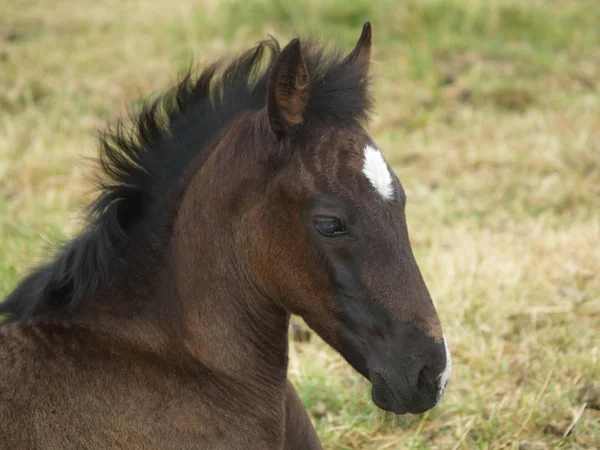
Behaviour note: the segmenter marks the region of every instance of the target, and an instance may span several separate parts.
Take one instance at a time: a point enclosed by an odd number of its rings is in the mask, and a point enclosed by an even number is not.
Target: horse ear
[[[298,126],[303,123],[303,114],[309,98],[309,78],[307,69],[302,56],[300,40],[295,38],[282,50],[272,66],[268,86],[268,96],[267,103],[268,113],[271,130],[280,138],[291,132]]]
[[[370,22],[366,22],[363,26],[361,34],[355,47],[349,55],[345,58],[344,63],[347,65],[357,65],[363,72],[362,80],[364,81],[368,78],[368,74],[370,63],[371,52],[372,32]]]

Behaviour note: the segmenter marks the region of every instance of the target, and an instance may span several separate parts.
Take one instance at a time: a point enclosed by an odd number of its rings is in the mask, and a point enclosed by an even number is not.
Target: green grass
[[[13,1],[0,3],[0,261],[0,297],[9,292],[30,267],[47,255],[53,243],[72,236],[79,230],[81,209],[90,198],[90,164],[84,159],[96,155],[95,130],[147,95],[167,88],[192,61],[201,66],[216,56],[238,51],[271,33],[283,40],[298,34],[318,36],[351,49],[365,20],[373,21],[376,114],[369,128],[409,193],[408,218],[414,250],[441,317],[454,355],[454,376],[443,405],[427,414],[413,417],[382,415],[370,402],[367,384],[336,354],[315,336],[310,343],[292,343],[290,373],[327,449],[597,448],[600,437],[600,359],[600,25],[600,4],[595,0],[511,0],[293,1],[116,1]]]

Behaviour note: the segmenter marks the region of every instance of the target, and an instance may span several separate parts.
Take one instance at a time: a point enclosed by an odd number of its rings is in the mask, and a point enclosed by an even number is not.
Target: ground
[[[596,0],[408,0],[396,1],[258,0],[234,1],[136,0],[13,0],[0,3],[0,298],[9,292],[28,268],[43,258],[57,241],[74,235],[80,227],[82,206],[90,199],[90,158],[97,154],[96,130],[151,93],[166,89],[192,62],[197,66],[248,46],[270,33],[282,39],[311,34],[351,49],[364,19],[373,21],[376,112],[369,129],[407,190],[409,228],[416,256],[443,323],[454,358],[454,375],[442,406],[424,415],[398,418],[380,414],[369,400],[368,385],[337,355],[314,335],[309,343],[292,342],[290,373],[327,449],[597,448],[600,440],[600,64],[600,3]]]

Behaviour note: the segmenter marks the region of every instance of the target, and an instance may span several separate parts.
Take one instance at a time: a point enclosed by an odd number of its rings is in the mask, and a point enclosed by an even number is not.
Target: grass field
[[[95,131],[150,93],[166,89],[192,61],[200,66],[218,56],[238,51],[270,33],[282,39],[311,33],[350,49],[367,19],[373,22],[377,113],[369,128],[408,191],[407,215],[415,253],[442,320],[453,353],[454,376],[442,406],[423,416],[393,417],[380,414],[370,401],[367,384],[337,355],[313,335],[311,343],[292,343],[290,373],[328,449],[494,449],[599,448],[600,442],[600,2],[596,0],[512,0],[292,1],[78,0],[7,0],[0,2],[0,299],[10,291],[27,269],[48,254],[54,242],[70,237],[79,230],[82,207],[90,198],[89,159],[97,154]]]

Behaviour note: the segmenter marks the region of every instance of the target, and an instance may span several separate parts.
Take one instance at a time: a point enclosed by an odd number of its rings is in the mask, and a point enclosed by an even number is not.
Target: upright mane
[[[116,126],[100,135],[100,168],[97,197],[90,206],[87,224],[79,235],[59,250],[51,261],[32,271],[0,305],[0,314],[11,320],[22,320],[72,308],[93,296],[98,288],[108,283],[124,270],[127,257],[126,250],[132,231],[158,216],[175,201],[174,190],[183,188],[184,173],[189,164],[204,152],[208,151],[226,126],[242,113],[265,109],[270,69],[281,50],[278,42],[270,38],[231,61],[214,63],[194,77],[190,71],[175,87],[154,101],[146,101],[133,121],[120,121]],[[305,111],[305,125],[319,123],[345,126],[366,119],[371,102],[363,73],[354,62],[344,58],[339,50],[328,51],[319,45],[303,42],[303,54],[310,77],[310,100]]]

